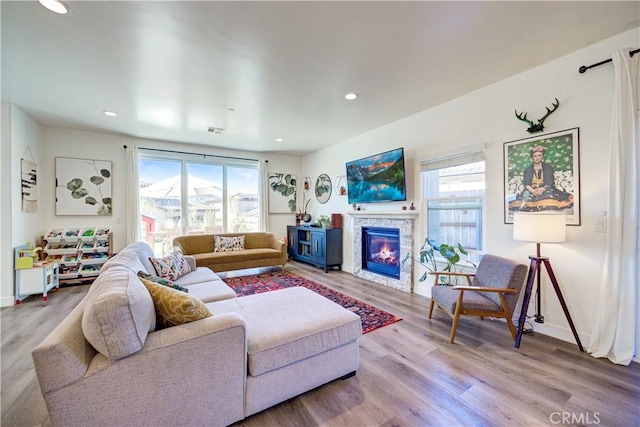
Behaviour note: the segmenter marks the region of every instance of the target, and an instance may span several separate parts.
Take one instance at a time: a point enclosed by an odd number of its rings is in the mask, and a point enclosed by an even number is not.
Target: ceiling
[[[73,13],[64,17],[46,10],[36,1],[1,1],[2,100],[19,106],[42,124],[117,133],[136,137],[252,151],[303,155],[395,121],[562,56],[613,35],[639,26],[640,2],[551,1],[547,2],[336,2],[92,1],[67,1]],[[343,99],[348,91],[361,95],[354,102]],[[105,117],[103,110],[117,111],[118,117]],[[207,132],[209,126],[225,129],[219,134]]]

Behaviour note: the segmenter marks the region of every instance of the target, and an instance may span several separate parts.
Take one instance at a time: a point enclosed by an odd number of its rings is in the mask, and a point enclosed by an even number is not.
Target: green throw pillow
[[[181,291],[188,293],[188,289],[179,285],[175,284],[173,281],[149,274],[143,271],[138,271],[138,277],[175,289]]]

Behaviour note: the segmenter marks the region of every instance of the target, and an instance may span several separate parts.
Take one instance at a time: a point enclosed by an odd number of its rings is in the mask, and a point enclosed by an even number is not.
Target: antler
[[[545,119],[559,107],[559,102],[557,98],[555,98],[555,103],[552,103],[552,110],[546,107],[547,113],[534,124],[534,123],[526,118],[527,113],[519,113],[515,109],[515,114],[518,119],[523,121],[529,124],[529,128],[526,130],[530,133],[534,133],[539,132],[544,130],[543,123]]]
[[[547,106],[546,108],[547,112],[543,117],[539,119],[538,123],[541,127],[546,118],[552,113],[559,107],[559,102],[557,98],[555,98],[555,103],[556,104],[552,103],[553,108],[551,109],[550,110]]]
[[[518,113],[517,110],[514,110],[515,114],[518,119],[527,123],[531,126],[535,125],[534,124],[534,123],[526,118],[527,114],[528,113]]]

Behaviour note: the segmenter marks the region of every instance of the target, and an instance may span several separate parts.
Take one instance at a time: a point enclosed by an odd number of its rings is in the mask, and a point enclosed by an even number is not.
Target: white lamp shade
[[[564,242],[566,239],[566,217],[565,213],[545,212],[538,213],[520,212],[514,213],[514,220],[513,239],[518,240],[540,243],[549,243]]]

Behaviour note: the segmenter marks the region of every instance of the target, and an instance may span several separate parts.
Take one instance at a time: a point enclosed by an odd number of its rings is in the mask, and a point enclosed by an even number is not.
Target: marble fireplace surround
[[[400,278],[396,279],[362,269],[362,227],[375,227],[396,228],[400,229],[400,248],[401,260],[408,253],[413,253],[415,222],[419,212],[413,211],[353,211],[346,214],[352,217],[354,242],[353,243],[353,274],[358,277],[396,289],[408,292],[413,292],[413,273],[414,265],[413,258],[400,265]]]

